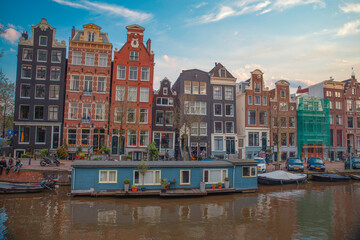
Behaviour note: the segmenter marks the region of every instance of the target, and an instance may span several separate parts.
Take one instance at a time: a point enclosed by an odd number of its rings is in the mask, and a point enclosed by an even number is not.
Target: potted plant
[[[211,186],[213,190],[214,189],[216,188],[216,184],[212,184]]]
[[[168,187],[168,185],[167,178],[165,178],[160,181],[162,181],[162,185],[161,192],[164,193],[165,193]]]
[[[132,185],[132,192],[137,192],[137,186],[136,185]]]
[[[222,189],[222,185],[223,183],[222,182],[218,182],[218,189]]]
[[[126,158],[127,160],[131,160],[132,158],[132,156],[130,154],[126,156]]]
[[[130,191],[129,190],[130,179],[125,179],[124,182],[124,191],[126,192]]]
[[[226,177],[224,179],[224,186],[226,189],[229,188],[229,179],[230,178]]]

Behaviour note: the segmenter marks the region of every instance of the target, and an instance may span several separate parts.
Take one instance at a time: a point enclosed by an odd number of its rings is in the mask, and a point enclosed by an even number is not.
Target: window
[[[185,101],[185,104],[184,113],[188,115],[206,115],[206,102],[195,102]]]
[[[249,132],[248,137],[249,137],[248,142],[249,144],[247,145],[252,146],[259,146],[259,133],[257,132]]]
[[[105,120],[105,104],[96,104],[96,112],[95,119],[98,120]]]
[[[200,136],[206,136],[207,134],[207,123],[205,122],[200,122],[199,124],[200,130],[199,128],[200,132],[199,130],[200,133]]]
[[[263,96],[263,106],[266,106],[267,104],[267,97],[265,96]]]
[[[32,76],[32,67],[29,65],[22,65],[22,78],[31,78]]]
[[[256,167],[252,167],[244,166],[242,168],[243,172],[242,170],[242,176],[245,177],[256,177]]]
[[[23,98],[30,98],[30,93],[31,89],[30,84],[21,84],[20,97]]]
[[[128,146],[136,146],[137,138],[137,134],[136,130],[128,130]]]
[[[85,76],[84,83],[84,89],[83,91],[87,93],[91,93],[93,88],[93,77],[91,76]]]
[[[281,122],[281,126],[282,128],[286,128],[287,126],[287,124],[286,117],[282,117],[280,118]]]
[[[80,81],[80,76],[78,75],[72,75],[71,78],[70,90],[75,91],[79,91]]]
[[[203,170],[203,176],[204,182],[208,184],[212,184],[212,183],[216,184],[220,182],[224,182],[224,178],[227,177],[228,177],[228,170],[226,169],[209,169],[207,170]]]
[[[134,81],[138,80],[138,67],[132,66],[130,66],[130,71],[129,80],[136,80]]]
[[[104,77],[98,77],[97,88],[97,92],[105,92],[106,90],[106,78]]]
[[[141,70],[141,81],[149,81],[150,72],[150,68],[148,67],[142,67]]]
[[[206,95],[206,82],[200,82],[200,94],[202,95]]]
[[[223,133],[223,131],[222,127],[223,123],[221,122],[214,122],[215,133]]]
[[[223,137],[214,137],[214,150],[217,151],[223,151]]]
[[[81,61],[82,53],[80,52],[73,52],[72,60],[72,64],[75,65],[81,65]]]
[[[140,130],[140,146],[147,146],[149,143],[149,131],[147,130]]]
[[[93,53],[86,53],[86,60],[85,65],[90,66],[94,66],[95,64],[94,65],[95,59],[95,54]]]
[[[295,117],[289,117],[289,128],[295,128]]]
[[[44,106],[35,106],[34,109],[35,107],[35,111],[34,118],[36,120],[43,120],[44,118]]]
[[[128,101],[131,102],[136,102],[137,98],[137,87],[128,87]]]
[[[162,111],[156,111],[156,125],[163,125],[164,119],[164,112]]]
[[[199,82],[197,82],[193,81],[192,84],[192,94],[199,94]]]
[[[60,86],[58,85],[50,85],[49,88],[49,99],[59,99],[59,90]]]
[[[286,95],[284,90],[281,90],[281,98],[285,98]]]
[[[253,104],[252,101],[252,96],[250,96],[252,95],[248,96],[248,105],[252,105]]]
[[[226,127],[226,133],[234,133],[234,122],[227,122],[225,123]]]
[[[149,88],[145,87],[140,87],[140,102],[149,102]]]
[[[68,129],[68,144],[76,144],[76,129]]]
[[[124,101],[125,99],[125,86],[116,86],[115,101]]]
[[[129,108],[127,111],[127,122],[130,123],[135,123],[136,119],[136,109],[134,108]]]
[[[360,112],[360,101],[358,100],[356,100],[356,111],[359,112]]]
[[[23,49],[23,58],[21,59],[26,60],[27,60],[31,61],[33,58],[33,49]]]
[[[214,115],[217,116],[222,116],[222,104],[214,104]]]
[[[226,77],[226,73],[225,69],[220,69],[219,71],[220,77]]]
[[[154,135],[154,141],[156,145],[159,149],[173,149],[174,138],[174,134],[172,133],[168,133],[164,132],[160,133],[161,132],[155,132]]]
[[[40,36],[39,41],[39,46],[47,46],[48,37],[46,36]]]
[[[248,125],[256,125],[256,110],[248,110]]]
[[[333,101],[329,101],[329,109],[333,109]]]
[[[131,51],[130,54],[130,60],[134,61],[138,61],[139,59],[139,52]]]
[[[47,60],[47,52],[48,54],[47,50],[38,50],[38,61],[41,62],[46,62]]]
[[[49,120],[58,120],[58,106],[49,106],[48,119]]]
[[[360,117],[357,117],[357,128],[360,128]]]
[[[51,67],[50,78],[50,80],[59,81],[60,79],[60,67]]]
[[[332,97],[332,91],[326,91],[326,97]]]
[[[282,101],[279,105],[279,110],[282,111],[288,111],[288,108],[287,103],[283,102]]]
[[[60,63],[61,61],[61,52],[59,51],[52,51],[52,55],[51,60],[52,63]]]
[[[191,126],[191,135],[193,136],[197,136],[198,134],[198,128],[199,124],[197,123],[192,123]]]
[[[38,126],[36,128],[36,143],[39,144],[44,144],[45,142],[46,131],[46,127],[42,127]]]
[[[69,106],[69,119],[77,119],[78,117],[78,103],[70,103]]]
[[[339,110],[343,109],[342,108],[342,106],[341,102],[336,101],[335,104],[335,108]]]
[[[184,81],[184,90],[185,94],[191,94],[191,81]]]
[[[45,85],[35,85],[35,98],[40,99],[44,99],[45,97]]]
[[[114,113],[114,121],[117,122],[123,122],[123,109],[120,107],[116,107]]]
[[[56,126],[53,126],[52,129],[52,147],[53,149],[57,149],[59,147],[60,137],[60,127]]]
[[[40,79],[44,80],[46,76],[46,67],[44,66],[38,66],[37,68],[36,75],[36,79]]]
[[[274,127],[278,127],[278,118],[277,117],[273,117],[273,125]]]
[[[135,170],[134,172],[134,176],[133,183],[136,185],[161,185],[161,170],[147,170],[143,177],[139,172],[140,171]]]
[[[354,128],[354,124],[353,117],[348,116],[347,119],[348,117],[348,128]]]
[[[90,120],[91,118],[91,112],[92,106],[91,108],[91,103],[83,103],[82,106],[82,119],[85,120]]]
[[[124,80],[126,77],[126,67],[124,66],[117,66],[117,79],[119,79]]]
[[[255,82],[255,93],[260,93],[261,89],[260,91],[261,88],[261,86],[260,82]]]
[[[115,170],[99,170],[99,183],[117,183],[117,171]]]
[[[89,145],[90,143],[90,129],[82,129],[81,136],[81,144],[84,145]]]
[[[281,146],[287,146],[287,134],[285,133],[281,133]]]
[[[353,104],[352,100],[347,100],[347,111],[353,111]]]
[[[173,99],[171,98],[161,97],[157,97],[156,100],[156,104],[159,105],[168,106],[172,106],[173,104]]]
[[[225,87],[225,100],[232,100],[234,99],[233,94],[233,88],[231,87]]]
[[[29,115],[30,107],[29,105],[20,105],[20,111],[19,118],[24,120],[29,119]]]
[[[168,95],[168,88],[164,88],[163,91],[163,95]]]
[[[333,125],[333,115],[331,114],[329,114],[329,124],[332,125]]]
[[[341,98],[339,97],[341,97],[341,93],[336,91],[335,92],[335,97]]]
[[[165,114],[165,125],[168,126],[172,126],[173,124],[173,112],[171,111],[166,111]]]
[[[30,127],[28,126],[20,126],[19,129],[19,143],[29,143],[30,133]]]
[[[342,125],[342,115],[338,114],[336,116],[336,125]]]
[[[342,137],[343,139],[342,134],[342,130],[337,130],[337,146],[339,147],[343,146],[342,141]]]
[[[267,125],[267,111],[261,110],[259,112],[259,124],[262,125]]]
[[[148,121],[148,109],[140,109],[139,118],[139,123],[147,123]]]
[[[261,105],[261,96],[255,96],[255,100],[254,104],[257,105]]]
[[[107,62],[108,58],[107,54],[99,54],[99,66],[102,67],[107,67]]]
[[[230,105],[226,104],[225,107],[225,116],[234,116],[233,105]]]
[[[180,170],[180,185],[190,185],[190,170]]]
[[[356,95],[356,89],[354,88],[350,89],[352,90],[352,95]]]
[[[289,146],[295,146],[295,133],[289,133]]]
[[[222,87],[218,86],[214,86],[213,89],[213,98],[219,100],[223,99],[222,98]]]

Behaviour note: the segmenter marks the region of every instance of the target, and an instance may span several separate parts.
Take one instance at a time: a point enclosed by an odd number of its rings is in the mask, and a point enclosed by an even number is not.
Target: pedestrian
[[[28,165],[30,166],[31,164],[31,154],[29,157]]]
[[[20,169],[22,166],[23,165],[21,161],[17,158],[16,162],[15,163],[15,167],[13,171],[19,173]]]
[[[205,159],[206,152],[204,148],[201,153],[202,159]]]
[[[11,169],[14,165],[13,159],[11,157],[8,162],[8,164],[6,170],[6,174],[8,174]]]
[[[169,154],[169,150],[167,150],[165,154],[165,160],[168,161],[170,156]]]
[[[7,164],[5,158],[3,157],[0,162],[0,175],[2,175],[3,169],[6,169],[7,168]]]

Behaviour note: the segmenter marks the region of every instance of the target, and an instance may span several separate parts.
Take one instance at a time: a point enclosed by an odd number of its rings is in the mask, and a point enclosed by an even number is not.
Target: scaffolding
[[[328,99],[319,98],[315,97],[301,97],[297,99],[297,122],[298,154],[300,159],[302,159],[303,151],[312,156],[318,156],[315,154],[324,154],[324,150],[329,148],[330,144],[330,135],[329,112],[329,103]]]

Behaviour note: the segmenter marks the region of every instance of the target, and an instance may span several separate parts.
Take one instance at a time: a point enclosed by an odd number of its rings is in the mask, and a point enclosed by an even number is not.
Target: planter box
[[[225,181],[224,183],[225,189],[228,189],[229,187],[229,181]]]
[[[129,191],[129,184],[124,184],[124,191],[127,192]]]

